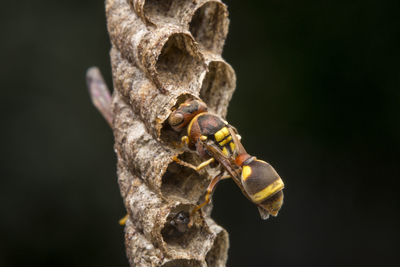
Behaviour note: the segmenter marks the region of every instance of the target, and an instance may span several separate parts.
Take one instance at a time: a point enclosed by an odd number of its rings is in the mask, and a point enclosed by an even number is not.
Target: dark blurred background
[[[229,266],[399,266],[400,220],[399,216],[400,88],[400,1],[293,1],[275,0],[251,1],[227,0],[231,18],[230,30],[223,55],[237,73],[237,88],[229,109],[228,120],[238,128],[248,151],[274,165],[286,183],[285,203],[278,217],[262,222],[254,205],[247,201],[232,181],[225,181],[218,187],[214,196],[213,218],[230,232]],[[21,0],[3,2],[0,12],[2,110],[0,204],[0,266],[128,266],[123,245],[123,228],[116,222],[125,214],[116,180],[116,161],[111,130],[89,100],[84,77],[86,69],[93,65],[99,66],[111,86],[111,71],[108,53],[110,45],[106,30],[103,1],[36,1]]]

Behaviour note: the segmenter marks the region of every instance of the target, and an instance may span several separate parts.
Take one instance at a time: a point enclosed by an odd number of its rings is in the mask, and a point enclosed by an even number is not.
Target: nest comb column
[[[110,38],[112,43],[111,58],[114,87],[112,106],[114,116],[113,127],[115,138],[115,149],[118,159],[118,179],[121,192],[129,217],[125,227],[125,240],[127,253],[131,266],[225,266],[229,244],[227,232],[213,221],[210,217],[211,208],[196,214],[193,228],[180,229],[173,226],[176,215],[183,211],[187,213],[203,198],[207,185],[214,174],[207,170],[196,172],[175,163],[172,158],[176,156],[196,165],[201,161],[195,153],[185,152],[176,146],[179,137],[168,127],[166,122],[173,108],[189,98],[201,98],[208,106],[210,111],[225,117],[228,104],[235,88],[236,76],[231,66],[222,59],[221,54],[229,24],[227,8],[220,0],[106,0],[106,13]]]

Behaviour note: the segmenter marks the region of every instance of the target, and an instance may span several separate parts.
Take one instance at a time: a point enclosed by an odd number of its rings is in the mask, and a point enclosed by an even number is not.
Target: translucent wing
[[[239,140],[237,133],[237,130],[233,127],[228,127],[228,129],[232,137],[234,144],[235,144],[238,155],[246,155],[247,153],[243,146]],[[260,215],[263,220],[265,220],[269,218],[270,214],[266,209],[258,205],[257,207]],[[245,191],[243,186],[242,185],[238,186],[240,187],[242,191],[250,201],[252,201]],[[239,184],[237,181],[236,183],[239,185]],[[241,182],[240,179],[239,182]]]
[[[111,127],[112,125],[113,115],[111,111],[111,97],[110,92],[98,68],[96,67],[92,67],[87,70],[86,76],[86,80],[90,95],[92,101],[94,105],[100,112]]]
[[[261,220],[266,220],[270,217],[270,213],[268,211],[263,208],[259,206],[257,206],[260,216],[263,219]]]
[[[238,155],[247,154],[246,150],[245,149],[239,140],[236,129],[233,126],[229,125],[228,129],[235,145],[236,149]]]
[[[202,141],[207,151],[209,151],[212,155],[222,166],[229,174],[245,196],[251,201],[252,201],[245,190],[241,182],[241,171],[240,167],[237,167],[234,162],[232,158],[229,158],[225,156],[222,152],[219,147],[218,147],[212,142],[208,141]]]

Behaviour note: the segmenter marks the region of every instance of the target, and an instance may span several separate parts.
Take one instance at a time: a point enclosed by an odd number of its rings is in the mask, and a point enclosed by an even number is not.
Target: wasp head
[[[207,107],[205,103],[201,101],[197,100],[188,100],[181,104],[180,104],[178,108],[172,112],[168,119],[168,122],[172,128],[173,129],[178,132],[182,130],[185,126],[187,126],[192,119],[198,114],[207,111]]]

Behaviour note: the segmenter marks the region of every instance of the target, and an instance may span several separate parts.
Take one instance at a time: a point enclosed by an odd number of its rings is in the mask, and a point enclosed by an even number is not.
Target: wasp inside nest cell
[[[187,135],[182,135],[181,142],[190,149],[196,151],[199,156],[206,161],[196,166],[181,160],[175,157],[174,161],[181,165],[191,168],[198,171],[207,166],[217,166],[220,170],[219,174],[212,179],[207,189],[204,202],[194,208],[191,213],[189,226],[193,223],[192,217],[197,211],[210,202],[210,199],[215,188],[219,181],[223,179],[232,178],[242,191],[244,195],[258,207],[262,219],[266,219],[271,215],[276,217],[283,203],[283,193],[284,183],[273,167],[268,163],[248,154],[240,142],[240,138],[236,129],[218,116],[207,112],[207,107],[205,103],[199,100],[188,99],[183,103],[170,114],[168,122],[172,129],[181,133],[186,129]]]

